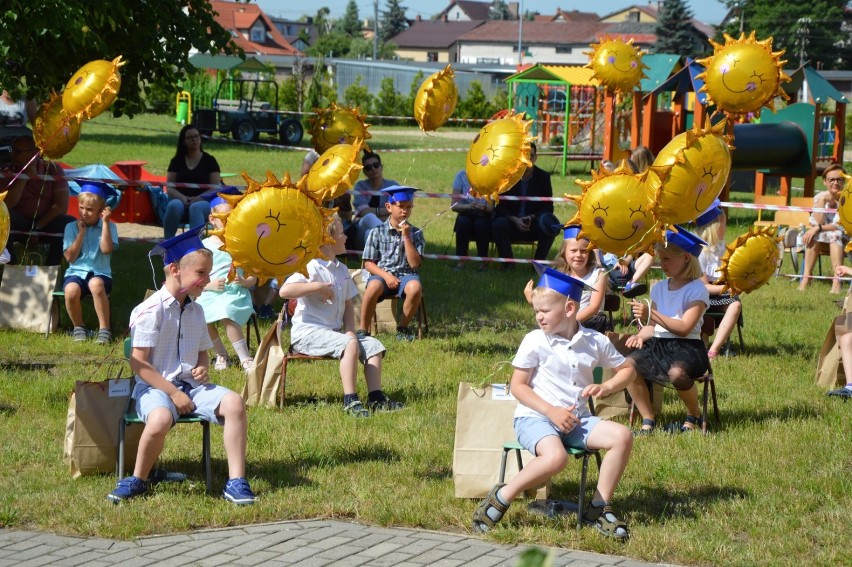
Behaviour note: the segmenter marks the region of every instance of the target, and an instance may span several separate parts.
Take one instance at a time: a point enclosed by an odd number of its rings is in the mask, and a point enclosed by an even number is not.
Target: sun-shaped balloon
[[[631,38],[626,42],[620,39],[612,39],[608,35],[599,43],[589,44],[593,51],[583,52],[590,57],[590,62],[584,66],[593,70],[593,77],[600,81],[608,91],[615,92],[615,91],[626,92],[634,90],[644,76],[644,69],[649,69],[642,61],[642,52],[632,44],[635,39]]]
[[[50,159],[59,159],[71,150],[79,140],[81,124],[79,118],[75,115],[69,115],[63,107],[63,101],[61,97],[52,92],[48,102],[43,103],[39,108],[34,121],[33,134],[34,141],[44,156]]]
[[[4,201],[8,191],[5,191],[0,194],[0,253],[4,247],[5,248],[10,232],[10,215],[9,210]]]
[[[322,208],[316,197],[294,185],[287,173],[280,182],[271,172],[267,172],[267,180],[261,185],[243,173],[248,186],[245,194],[237,195],[219,194],[233,206],[229,213],[212,213],[225,222],[224,228],[213,232],[224,241],[223,249],[233,257],[233,267],[229,279],[235,278],[235,268],[242,268],[245,274],[256,276],[261,283],[271,278],[283,279],[295,272],[304,272],[307,264],[310,260],[321,256],[320,246],[334,242],[327,230],[333,216],[333,210]]]
[[[841,175],[845,178],[845,182],[838,199],[838,214],[840,222],[847,235],[852,235],[852,176],[840,171]],[[846,253],[852,251],[852,240],[850,240],[845,249]]]
[[[353,144],[356,139],[365,140],[371,138],[368,129],[370,125],[365,123],[365,115],[357,108],[339,106],[334,102],[327,109],[313,109],[317,114],[311,121],[311,141],[314,148],[318,153],[322,154],[334,145],[341,144]]]
[[[69,115],[78,117],[81,121],[93,118],[108,108],[114,102],[121,84],[121,78],[118,70],[125,62],[121,61],[120,55],[112,61],[100,60],[89,62],[78,70],[69,80],[62,95],[63,107]]]
[[[329,201],[337,198],[353,187],[362,169],[360,154],[362,143],[361,139],[352,144],[338,144],[332,147],[322,154],[312,166],[307,174],[300,179],[298,184],[300,188],[306,189],[323,201]]]
[[[767,283],[776,270],[781,257],[780,251],[778,247],[781,238],[776,236],[777,227],[751,227],[748,233],[742,235],[733,243],[728,245],[720,268],[721,276],[716,283],[724,285],[723,293],[729,289],[733,294],[750,293]]]
[[[421,85],[414,99],[414,106],[413,115],[418,124],[423,131],[433,131],[443,125],[452,114],[458,102],[458,91],[454,79],[454,74],[451,66],[447,65],[445,69],[429,76]]]
[[[731,168],[731,136],[725,135],[726,119],[713,126],[701,128],[696,124],[692,129],[680,134],[673,139],[660,151],[648,173],[647,183],[653,197],[652,209],[656,217],[666,225],[682,224],[693,220],[709,207],[725,187]],[[670,171],[667,179],[661,179],[659,172],[668,167]]]
[[[699,91],[708,93],[709,104],[715,104],[718,109],[736,118],[751,112],[759,118],[762,106],[774,111],[774,99],[778,96],[789,99],[780,84],[792,80],[783,71],[783,65],[788,61],[779,59],[786,51],[772,52],[772,37],[762,41],[757,41],[753,30],[747,39],[744,32],[737,41],[730,36],[724,33],[724,45],[709,39],[714,48],[714,55],[696,61],[705,67],[705,71],[698,75],[696,79],[703,79],[705,84]]]
[[[623,160],[613,172],[592,170],[592,181],[574,180],[583,190],[581,195],[564,195],[577,204],[577,213],[566,225],[579,224],[582,228],[581,237],[587,237],[596,248],[621,256],[645,250],[663,237],[662,226],[653,214],[651,206],[652,195],[645,182],[646,173],[634,174]],[[664,175],[669,168],[661,168],[660,174]]]
[[[535,138],[528,135],[532,120],[524,121],[523,114],[514,114],[511,110],[506,118],[493,121],[482,128],[472,142],[467,155],[466,172],[471,185],[471,194],[477,197],[483,197],[492,202],[497,202],[499,194],[506,191],[516,184],[528,167],[532,166],[530,159],[531,143]]]

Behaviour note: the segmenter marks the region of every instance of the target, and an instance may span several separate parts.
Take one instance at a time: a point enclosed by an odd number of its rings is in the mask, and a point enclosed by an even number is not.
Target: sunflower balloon
[[[595,247],[619,256],[644,250],[663,238],[662,227],[654,215],[651,207],[652,195],[645,182],[646,173],[634,174],[624,160],[613,172],[592,170],[592,182],[574,180],[583,190],[581,195],[565,195],[577,204],[577,213],[567,224],[579,224],[583,228],[580,237],[588,238]],[[661,168],[660,175],[666,175],[666,168]]]
[[[530,143],[535,138],[528,135],[532,120],[524,121],[523,114],[514,114],[511,110],[507,117],[492,122],[483,127],[472,142],[467,155],[466,172],[471,185],[471,194],[477,197],[483,197],[492,202],[497,202],[499,194],[506,191],[516,184],[528,167],[532,166],[530,159],[531,148]]]
[[[365,140],[371,138],[368,129],[370,125],[365,123],[365,115],[357,108],[344,107],[333,103],[327,109],[313,109],[317,114],[311,121],[311,141],[314,148],[321,155],[334,145],[341,144],[352,144],[356,139]]]
[[[590,60],[585,67],[593,70],[593,77],[600,81],[610,92],[618,91],[625,92],[634,90],[644,76],[644,70],[649,68],[642,63],[642,52],[632,44],[635,39],[631,38],[626,42],[619,39],[612,39],[607,36],[597,44],[590,44],[592,51],[583,53],[589,56]]]
[[[433,131],[443,125],[452,114],[458,102],[458,91],[454,79],[454,74],[451,66],[447,65],[445,69],[433,74],[422,83],[414,99],[414,117],[423,131]]]
[[[774,98],[781,95],[785,100],[789,98],[780,85],[791,80],[783,71],[783,65],[788,61],[779,59],[785,51],[772,52],[772,37],[762,41],[757,41],[753,30],[747,39],[744,33],[736,40],[724,33],[725,44],[721,44],[709,39],[714,48],[714,55],[696,61],[705,67],[705,71],[698,75],[696,79],[703,79],[705,83],[699,92],[706,92],[709,98],[709,103],[716,105],[719,110],[733,117],[739,117],[751,112],[760,117],[761,108],[765,106],[774,112]]]
[[[850,183],[852,177],[847,174],[840,172],[845,179],[844,187],[840,194],[838,201],[838,214],[840,222],[847,235],[852,235],[852,183]],[[852,239],[845,247],[846,252],[852,251]]]
[[[722,120],[719,124],[703,129],[695,125],[692,129],[680,134],[670,141],[660,152],[653,163],[648,175],[647,183],[654,200],[652,208],[656,217],[667,225],[681,224],[693,220],[710,206],[724,188],[731,170],[731,137],[724,134],[726,121]],[[669,172],[667,180],[662,178],[659,173],[667,168]]]
[[[0,193],[0,251],[5,248],[10,232],[10,215],[9,210],[4,201],[8,192],[6,191]]]
[[[321,257],[320,246],[334,242],[327,230],[335,211],[322,208],[316,197],[292,184],[288,173],[279,181],[271,172],[267,172],[267,179],[263,184],[259,184],[244,173],[248,187],[244,195],[219,194],[233,206],[229,213],[212,213],[225,222],[224,228],[213,232],[224,241],[223,249],[232,256],[234,264],[228,280],[235,278],[236,268],[242,268],[245,274],[256,276],[260,283],[272,278],[283,279],[296,272],[303,272],[311,259]]]
[[[121,55],[111,61],[101,60],[89,62],[78,70],[69,80],[62,95],[62,105],[68,115],[78,117],[81,121],[94,118],[109,107],[115,99],[121,84],[121,79],[118,69],[126,63],[121,61]]]
[[[780,252],[778,246],[781,238],[776,236],[777,227],[751,227],[748,233],[742,235],[733,243],[728,246],[720,268],[721,276],[716,283],[725,285],[722,293],[729,290],[734,294],[749,293],[766,284],[774,273],[780,260]]]
[[[312,166],[309,171],[299,182],[299,187],[309,191],[322,201],[329,201],[337,198],[353,187],[362,169],[360,154],[362,144],[362,140],[356,140],[354,144],[338,144],[332,147],[322,154]]]
[[[78,116],[68,114],[63,107],[63,99],[53,92],[49,101],[42,104],[39,108],[34,121],[33,136],[36,145],[44,156],[50,159],[59,159],[73,149],[79,139],[81,125]]]

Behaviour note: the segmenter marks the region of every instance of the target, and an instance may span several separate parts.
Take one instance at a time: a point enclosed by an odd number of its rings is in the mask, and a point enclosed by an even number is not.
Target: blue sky
[[[596,0],[592,3],[573,0],[522,0],[524,11],[537,11],[543,14],[553,14],[558,7],[567,10],[595,11],[601,16],[633,5],[647,5],[647,0],[630,1],[626,0]],[[286,0],[255,0],[268,15],[279,16],[289,19],[297,19],[304,14],[314,15],[320,6],[328,6],[333,16],[341,16],[344,12],[349,0],[319,0],[311,4]],[[727,12],[723,4],[716,0],[687,0],[695,17],[702,22],[710,24],[718,24]],[[406,14],[410,18],[420,15],[424,19],[430,18],[441,11],[449,4],[449,0],[401,0],[401,5],[407,8]],[[361,18],[372,16],[374,3],[372,0],[356,0]],[[385,0],[379,0],[379,11],[384,10]]]

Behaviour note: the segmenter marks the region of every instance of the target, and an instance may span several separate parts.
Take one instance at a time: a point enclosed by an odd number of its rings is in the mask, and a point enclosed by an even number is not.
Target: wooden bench
[[[756,195],[754,201],[755,204],[759,205],[782,206],[787,205],[786,196],[778,195]],[[757,208],[757,219],[754,223],[754,226],[763,226],[778,225],[778,215],[786,211],[775,211],[775,221],[764,220],[762,217],[763,210]]]

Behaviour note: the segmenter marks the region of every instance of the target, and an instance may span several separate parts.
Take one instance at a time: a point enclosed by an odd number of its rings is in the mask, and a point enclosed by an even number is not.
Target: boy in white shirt
[[[473,529],[479,532],[486,532],[500,520],[514,499],[528,489],[541,486],[565,467],[568,461],[567,447],[607,451],[601,466],[596,492],[584,515],[584,522],[595,526],[604,535],[623,540],[629,537],[627,525],[615,516],[609,503],[627,464],[632,448],[632,433],[626,426],[590,415],[586,400],[590,396],[605,396],[623,389],[636,378],[635,370],[604,335],[580,326],[576,318],[584,285],[582,281],[547,267],[532,294],[532,303],[540,329],[527,333],[513,361],[514,371],[511,381],[511,392],[519,401],[515,414],[514,426],[518,442],[535,456],[509,483],[495,485],[473,514]],[[614,368],[617,374],[603,384],[594,384],[592,370],[598,366]]]

